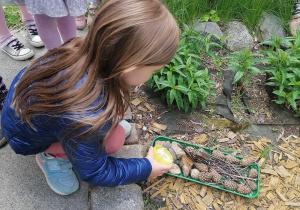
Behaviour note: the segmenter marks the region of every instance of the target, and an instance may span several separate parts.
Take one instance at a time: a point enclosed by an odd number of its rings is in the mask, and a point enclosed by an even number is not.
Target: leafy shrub
[[[233,84],[234,84],[238,82],[242,83],[239,85],[243,85],[243,82],[244,82],[248,83],[249,81],[248,74],[258,75],[261,71],[253,65],[259,62],[263,62],[263,60],[254,57],[258,57],[262,56],[259,54],[255,54],[250,52],[249,48],[248,47],[243,50],[234,52],[232,53],[228,56],[225,58],[229,59],[229,65],[228,70],[232,70],[236,71],[236,73],[233,80]],[[243,81],[241,81],[240,80],[243,78]]]
[[[182,108],[187,112],[191,105],[193,109],[197,107],[199,101],[203,108],[205,108],[205,102],[209,95],[216,95],[211,89],[215,84],[214,82],[210,80],[207,69],[203,70],[198,70],[202,63],[200,56],[204,52],[210,50],[203,48],[203,41],[198,32],[184,24],[184,28],[180,40],[178,49],[173,59],[163,69],[152,75],[148,82],[148,86],[156,91],[162,91],[162,100],[166,100],[170,108],[174,101],[175,101],[179,110]]]
[[[268,42],[263,42],[269,45],[271,50],[266,50],[261,53],[267,55],[267,59],[266,59],[268,66],[263,69],[268,75],[268,82],[265,84],[271,86],[274,88],[273,94],[277,95],[276,96],[275,102],[279,104],[286,104],[289,106],[291,106],[296,113],[296,116],[300,116],[300,53],[300,31],[297,31],[297,35],[294,37],[292,37],[281,39],[274,37]],[[285,51],[279,48],[281,43],[290,48]]]
[[[210,12],[206,14],[202,17],[201,17],[200,21],[205,22],[212,21],[210,22],[218,23],[220,20],[220,18],[217,13],[216,10],[211,10]]]
[[[21,24],[22,23],[21,18],[21,13],[18,7],[14,6],[4,6],[3,4],[3,9],[5,16],[6,23],[8,27],[15,26],[17,26]]]

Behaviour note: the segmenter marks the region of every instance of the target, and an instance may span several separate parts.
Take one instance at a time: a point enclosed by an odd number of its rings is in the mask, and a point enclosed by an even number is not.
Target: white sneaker
[[[34,20],[29,20],[25,22],[26,27],[29,39],[30,44],[35,47],[43,47],[44,45],[39,35],[38,34],[36,26]]]
[[[13,36],[11,36],[5,40],[1,43],[1,50],[15,60],[25,60],[30,58],[34,56],[34,52],[29,48],[25,47],[24,46],[18,39]]]

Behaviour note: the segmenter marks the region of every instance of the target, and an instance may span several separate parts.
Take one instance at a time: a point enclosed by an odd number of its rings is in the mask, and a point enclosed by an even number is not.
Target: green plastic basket
[[[252,190],[249,194],[243,195],[245,194],[241,194],[236,191],[234,191],[228,190],[223,188],[221,184],[214,185],[208,184],[192,178],[190,175],[188,177],[184,177],[182,172],[178,175],[172,174],[168,172],[167,174],[176,177],[188,180],[194,182],[204,185],[208,186],[221,190],[235,194],[245,197],[250,198],[254,198],[258,196],[259,190],[259,185],[260,169],[257,163],[254,163],[250,166],[249,166],[246,173],[248,173],[250,169],[254,168],[255,169],[258,171],[258,178],[255,182],[257,186],[257,188],[256,190]],[[199,149],[197,148],[202,147],[207,153],[211,154],[213,150],[208,148],[188,143],[182,141],[169,138],[161,136],[159,136],[154,139],[152,143],[152,146],[154,146],[156,141],[168,141],[171,143],[175,141],[176,142],[183,146],[185,148],[188,146],[194,147],[195,149]],[[238,156],[234,156],[239,159],[243,159],[243,157]],[[228,154],[226,153],[222,152],[226,155]]]

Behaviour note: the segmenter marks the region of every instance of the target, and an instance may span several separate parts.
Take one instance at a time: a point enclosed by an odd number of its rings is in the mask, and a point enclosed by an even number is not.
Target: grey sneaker
[[[25,60],[30,58],[35,55],[34,54],[33,52],[30,48],[24,47],[24,46],[18,39],[13,36],[12,36],[8,38],[1,43],[1,50],[15,60]]]
[[[36,26],[34,20],[29,20],[25,22],[26,29],[28,34],[30,44],[35,47],[43,47],[44,45],[39,35],[38,34]]]
[[[0,147],[4,146],[7,142],[4,136],[3,137],[2,129],[0,129]]]
[[[295,1],[293,10],[292,15],[293,20],[295,18],[296,18],[300,17],[300,1]]]

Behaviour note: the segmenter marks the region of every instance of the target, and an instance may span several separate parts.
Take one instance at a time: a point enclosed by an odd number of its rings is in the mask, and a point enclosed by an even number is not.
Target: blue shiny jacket
[[[110,157],[106,154],[105,150],[101,148],[102,141],[101,136],[101,130],[98,135],[89,136],[74,149],[73,148],[76,142],[76,139],[65,148],[65,144],[62,139],[68,130],[73,121],[73,119],[92,116],[100,113],[104,110],[99,110],[94,113],[76,115],[72,113],[59,117],[43,116],[35,117],[32,122],[36,130],[34,130],[26,123],[21,123],[20,118],[16,116],[15,111],[10,106],[15,90],[15,86],[22,74],[26,69],[25,67],[14,79],[9,90],[2,112],[1,121],[1,126],[5,137],[11,147],[17,154],[28,155],[32,155],[46,150],[52,143],[60,141],[68,157],[81,180],[97,186],[115,186],[140,182],[146,180],[150,175],[152,168],[148,159],[144,158],[136,158],[126,159]],[[78,84],[79,86],[84,82],[85,78],[82,78]],[[105,130],[109,129],[110,124],[103,126]],[[101,100],[101,94],[98,99]]]

